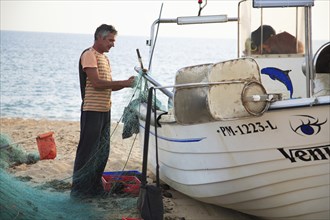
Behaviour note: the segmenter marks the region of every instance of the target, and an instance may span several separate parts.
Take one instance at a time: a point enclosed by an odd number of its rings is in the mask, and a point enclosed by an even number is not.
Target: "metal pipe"
[[[237,25],[237,58],[240,57],[240,50],[241,52],[240,43],[240,36],[241,38],[240,34],[241,16],[241,6],[242,2],[246,1],[247,0],[243,0],[239,2],[238,5],[237,11],[238,17],[237,22],[238,20]]]
[[[156,87],[160,87],[160,89],[164,94],[170,98],[174,98],[172,97],[174,96],[172,92],[165,88],[162,88],[162,85],[159,83],[148,74],[149,71],[142,70],[142,68],[136,66],[134,69],[136,69],[134,70],[143,76],[141,77],[144,77],[146,79],[152,84]]]
[[[179,25],[196,24],[215,23],[219,23],[228,22],[228,18],[227,15],[210,15],[206,16],[196,16],[178,17],[177,20],[177,24]]]
[[[228,18],[227,22],[231,22],[238,21],[238,17],[228,17]]]
[[[157,25],[159,23],[176,23],[177,21],[177,19],[170,19],[162,18],[160,19],[156,19],[151,26],[150,37],[151,38],[147,41],[147,45],[150,46],[154,45],[153,44],[154,35],[154,31],[155,25]]]
[[[232,17],[228,18],[227,15],[213,15],[209,16],[189,16],[185,17],[169,18],[164,18],[156,19],[151,26],[150,36],[149,40],[146,41],[147,46],[150,46],[149,55],[150,58],[155,45],[154,42],[155,26],[159,23],[176,23],[179,25],[197,24],[212,23],[222,23],[227,22],[238,21],[238,17]],[[149,71],[151,71],[151,64],[149,64]]]
[[[312,41],[311,37],[312,33],[311,17],[311,6],[307,6],[309,7],[305,7],[305,12],[304,10],[305,16],[305,49],[306,49],[305,53],[306,73],[306,95],[308,98],[312,96],[313,90],[313,86],[314,88],[312,81],[314,78],[313,68],[312,59],[313,59],[312,54]]]
[[[203,87],[208,87],[213,85],[228,84],[240,84],[245,82],[241,80],[227,80],[229,81],[221,82],[208,82],[192,83],[188,83],[172,85],[162,86],[156,86],[155,89],[160,89],[160,90],[168,88],[186,88]]]
[[[158,18],[160,19],[156,19],[151,26],[150,39],[146,41],[148,47],[149,46],[150,46],[149,53],[149,61],[151,57],[155,46],[154,42],[154,38],[155,30],[154,32],[155,26],[159,23],[176,23],[177,21],[177,19],[175,19],[169,18],[171,19],[163,18]],[[151,63],[149,63],[149,69],[151,72]]]

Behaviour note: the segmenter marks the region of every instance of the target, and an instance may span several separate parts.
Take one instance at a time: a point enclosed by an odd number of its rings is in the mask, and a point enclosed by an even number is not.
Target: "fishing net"
[[[125,107],[123,116],[122,121],[124,124],[123,132],[122,134],[122,138],[128,138],[132,136],[134,134],[138,134],[139,132],[139,113],[137,109],[138,109],[138,106],[140,103],[145,101],[145,97],[142,95],[136,99],[132,100],[128,106],[126,107]]]
[[[0,168],[2,169],[6,169],[12,166],[16,166],[21,164],[23,163],[30,164],[35,163],[40,159],[39,154],[38,152],[32,153],[28,153],[24,151],[24,149],[17,144],[11,144],[12,142],[9,137],[3,134],[0,134]]]
[[[56,179],[50,179],[46,177],[43,182],[34,182],[29,175],[23,176],[15,176],[15,168],[23,165],[32,167],[39,163],[43,163],[44,160],[40,160],[39,152],[26,152],[21,145],[13,143],[9,136],[1,133],[0,141],[0,219],[105,219],[123,219],[124,216],[133,219],[139,217],[137,206],[137,201],[140,185],[140,181],[141,173],[136,170],[126,170],[126,166],[129,161],[129,155],[121,170],[116,170],[112,172],[104,172],[102,183],[107,192],[96,197],[77,199],[70,196],[71,189],[72,175],[64,178]],[[136,83],[132,97],[124,111],[122,118],[120,120],[124,125],[123,127],[122,138],[128,138],[139,133],[139,106],[141,102],[146,102],[147,98],[148,85],[142,76],[136,78]],[[106,143],[112,136],[114,132],[110,134],[110,125],[109,129],[105,129],[102,140],[99,145],[94,155],[95,158],[101,158],[107,148]],[[86,178],[86,173],[95,171],[99,159],[88,162],[80,171],[77,176],[84,181],[93,181]],[[163,108],[160,101],[156,99],[157,108]],[[111,144],[111,148],[116,147]]]
[[[132,97],[132,100],[130,101],[127,107],[125,107],[122,119],[122,121],[124,124],[123,132],[122,134],[122,138],[128,138],[135,134],[139,133],[139,113],[140,115],[139,107],[141,103],[147,103],[149,86],[146,79],[140,74],[144,73],[140,73],[136,80],[135,87],[135,91]],[[163,105],[163,101],[159,99],[154,94],[153,99],[153,103],[155,103],[156,104],[152,107],[157,109],[155,110],[161,110],[165,112],[168,109]],[[133,99],[136,95],[137,97]]]
[[[108,192],[101,197],[93,198],[88,198],[81,200],[76,200],[70,197],[71,181],[71,177],[61,180],[55,180],[47,181],[41,184],[37,184],[31,183],[29,177],[15,177],[8,172],[9,169],[22,164],[28,164],[32,165],[39,162],[39,157],[38,153],[27,153],[19,144],[13,144],[8,136],[0,134],[0,144],[1,148],[0,155],[1,162],[0,175],[0,219],[92,219],[122,219],[122,216],[139,216],[136,207],[137,197],[122,190],[126,186],[122,183],[118,182],[117,187],[113,182]],[[123,175],[133,175],[131,174],[123,173]]]
[[[0,173],[1,189],[1,219],[121,219],[121,216],[125,216],[125,214],[134,212],[136,205],[136,200],[132,198],[100,198],[96,200],[74,201],[69,197],[67,193],[56,192],[52,192],[42,189],[35,188],[27,184],[24,184],[18,180],[13,178],[1,169]]]
[[[141,103],[145,103],[146,105],[148,98],[148,92],[149,86],[146,79],[140,74],[137,78],[136,81],[135,86],[135,90],[134,94],[132,98],[137,94],[137,98],[131,100],[128,105],[124,110],[122,121],[124,123],[124,127],[122,135],[122,138],[128,138],[135,134],[139,133],[139,123],[140,107]],[[156,105],[152,105],[153,109],[159,110],[166,111],[166,108],[161,100],[157,99],[156,95],[155,94],[153,98],[153,102]]]

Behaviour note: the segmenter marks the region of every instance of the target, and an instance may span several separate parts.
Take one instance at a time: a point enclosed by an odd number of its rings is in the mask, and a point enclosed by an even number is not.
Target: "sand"
[[[79,122],[42,120],[14,118],[1,118],[0,133],[8,135],[14,142],[21,141],[20,144],[27,152],[38,152],[35,137],[41,134],[53,131],[56,144],[57,154],[56,158],[52,160],[41,160],[34,164],[22,164],[9,169],[8,172],[15,176],[24,177],[28,177],[30,182],[36,184],[56,180],[63,180],[70,183],[71,179],[76,148],[79,140]],[[186,196],[172,189],[167,191],[172,195],[172,199],[164,197],[165,220],[183,219],[188,220],[216,220],[220,219],[237,220],[258,219],[242,213],[216,206],[200,202]],[[114,122],[112,125],[111,150],[110,156],[105,171],[114,171],[123,170],[126,163],[125,170],[136,170],[141,171],[142,163],[142,157],[140,147],[140,142],[138,136],[125,139],[121,139],[122,129],[122,124]]]

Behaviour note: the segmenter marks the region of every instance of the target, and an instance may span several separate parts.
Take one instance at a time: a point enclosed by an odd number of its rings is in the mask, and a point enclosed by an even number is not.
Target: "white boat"
[[[330,143],[330,120],[329,71],[330,41],[319,49],[313,58],[311,46],[311,10],[314,0],[283,0],[276,1],[260,0],[238,2],[238,18],[229,18],[225,15],[209,16],[183,17],[172,19],[157,19],[153,24],[149,44],[151,52],[154,46],[154,26],[160,23],[192,24],[214,22],[236,22],[238,26],[238,51],[237,58],[223,62],[185,67],[176,72],[175,85],[165,86],[153,79],[151,72],[136,68],[155,88],[157,93],[161,92],[168,96],[170,105],[167,110],[167,114],[162,114],[162,110],[157,111],[157,123],[152,120],[150,130],[148,165],[154,172],[156,168],[156,142],[158,150],[160,178],[176,190],[198,200],[268,219],[329,219]],[[274,53],[256,49],[250,42],[254,40],[250,33],[262,25],[275,23],[272,14],[274,10],[279,18],[281,11],[293,18],[294,27],[288,31],[301,45],[295,44],[296,52]],[[139,117],[141,141],[145,138],[146,115],[147,103],[141,103]],[[289,82],[279,78],[285,73],[278,70],[291,70]],[[303,45],[303,52],[297,49]],[[155,135],[155,123],[158,127]]]

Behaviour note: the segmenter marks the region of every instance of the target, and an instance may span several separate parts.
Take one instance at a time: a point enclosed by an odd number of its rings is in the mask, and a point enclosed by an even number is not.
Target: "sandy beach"
[[[38,152],[37,144],[35,139],[38,135],[52,131],[54,132],[57,154],[56,158],[52,160],[41,160],[34,164],[23,164],[12,167],[8,170],[9,174],[19,177],[28,177],[31,184],[36,184],[56,180],[64,180],[70,183],[71,179],[76,148],[79,140],[79,122],[65,121],[57,121],[14,118],[1,118],[0,133],[9,136],[14,143],[20,141],[19,145],[23,147],[26,152]],[[199,202],[184,195],[172,189],[167,191],[172,195],[172,199],[164,197],[165,220],[184,220],[216,220],[220,219],[229,220],[250,220],[258,218],[250,216],[231,210]],[[113,121],[111,133],[113,133],[111,140],[111,153],[105,171],[136,170],[141,171],[142,163],[142,156],[138,136],[127,139],[122,139],[122,124]],[[69,191],[65,192],[69,194]],[[105,219],[111,219],[110,217]]]

